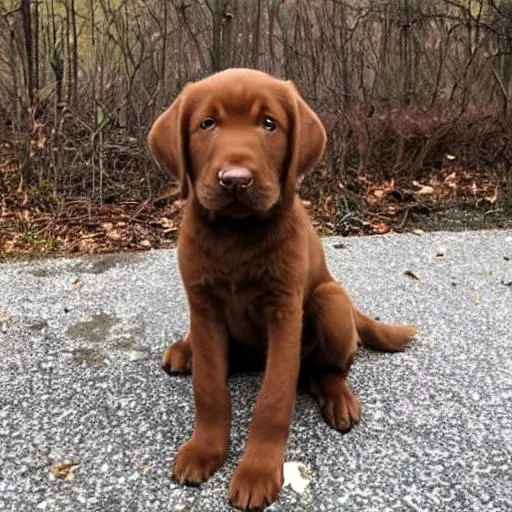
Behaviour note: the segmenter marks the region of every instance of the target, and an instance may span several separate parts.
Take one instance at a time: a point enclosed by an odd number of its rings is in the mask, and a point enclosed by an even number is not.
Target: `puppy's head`
[[[214,216],[242,217],[263,215],[279,203],[289,205],[293,201],[297,178],[317,163],[323,154],[326,138],[325,129],[317,116],[303,100],[292,83],[276,79],[260,71],[245,69],[231,69],[216,74],[199,82],[188,84],[167,110],[155,121],[148,135],[148,145],[155,160],[179,179],[183,197],[192,195]]]

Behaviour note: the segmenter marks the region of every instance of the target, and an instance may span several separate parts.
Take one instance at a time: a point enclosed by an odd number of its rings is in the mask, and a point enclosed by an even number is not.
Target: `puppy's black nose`
[[[228,167],[220,170],[218,176],[219,184],[224,188],[230,190],[237,188],[246,188],[250,187],[253,183],[253,177],[252,172],[248,169],[244,167]]]

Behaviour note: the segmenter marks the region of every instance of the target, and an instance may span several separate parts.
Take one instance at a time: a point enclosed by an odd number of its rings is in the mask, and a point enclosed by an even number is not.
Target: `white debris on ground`
[[[311,473],[307,467],[303,463],[297,462],[285,462],[283,466],[284,480],[283,487],[290,486],[297,494],[303,494],[310,482]]]

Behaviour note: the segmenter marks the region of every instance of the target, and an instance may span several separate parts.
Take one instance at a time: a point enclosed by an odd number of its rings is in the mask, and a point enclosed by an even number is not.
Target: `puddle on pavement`
[[[56,275],[56,271],[55,270],[51,270],[43,267],[39,267],[28,272],[30,274],[35,277],[39,278],[43,278],[55,276]]]
[[[146,347],[138,345],[144,338],[145,328],[145,321],[140,315],[137,319],[137,324],[129,329],[126,333],[122,334],[115,343],[113,347],[123,352],[124,356],[128,358],[130,361],[135,362],[146,360],[150,357],[150,352]]]
[[[95,274],[100,274],[114,267],[127,265],[135,263],[140,260],[140,255],[136,253],[117,253],[115,254],[109,254],[101,256],[84,256],[77,262],[72,263],[63,270],[69,272],[73,272]],[[38,278],[46,278],[55,276],[61,272],[53,268],[48,268],[40,266],[26,271],[31,275]]]
[[[125,350],[135,348],[136,344],[141,342],[144,338],[146,328],[146,324],[143,317],[140,313],[136,318],[134,324],[135,324],[125,330],[127,331],[120,335],[113,346],[118,349]]]
[[[82,261],[71,266],[70,271],[75,272],[83,273],[100,274],[114,267],[119,266],[128,265],[137,262],[141,257],[137,254],[128,253],[124,254],[110,254],[102,256],[96,256],[92,257],[88,260],[84,258]]]
[[[114,344],[114,348],[124,350],[132,348],[136,343],[136,338],[133,336],[129,335],[127,336],[123,336]]]
[[[125,356],[127,357],[129,361],[134,362],[141,362],[146,360],[150,358],[150,352],[147,348],[143,347],[136,347],[133,349],[129,350],[125,352]]]
[[[133,362],[141,362],[150,358],[150,352],[148,348],[137,344],[144,339],[145,325],[143,318],[137,317],[137,323],[123,333],[112,333],[111,329],[121,321],[116,315],[100,314],[91,317],[90,319],[73,324],[67,329],[67,333],[70,337],[81,340],[96,343],[107,341],[111,342],[111,347],[122,352],[123,357]],[[93,348],[81,347],[73,352],[73,358],[76,363],[84,363],[90,366],[99,366],[103,364],[106,356],[97,348]]]
[[[96,350],[87,348],[81,348],[73,351],[73,359],[76,363],[80,364],[84,363],[90,366],[99,366],[104,363],[105,357],[100,353]]]
[[[119,320],[115,315],[99,314],[94,316],[89,320],[75,323],[67,329],[67,334],[72,337],[94,342],[98,342],[105,341],[109,333],[111,328],[119,322]]]

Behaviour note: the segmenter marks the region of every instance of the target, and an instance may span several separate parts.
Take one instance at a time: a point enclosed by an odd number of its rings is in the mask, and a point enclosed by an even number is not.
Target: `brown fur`
[[[386,351],[398,351],[414,337],[415,326],[381,324],[355,309],[346,291],[331,276],[326,265],[322,245],[296,192],[297,179],[321,159],[327,137],[323,125],[292,84],[254,70],[238,69],[221,72],[197,83],[187,85],[170,107],[155,122],[147,139],[156,161],[179,179],[184,197],[188,197],[178,244],[179,265],[190,307],[190,330],[186,337],[165,349],[163,367],[171,373],[193,368],[193,382],[196,408],[195,427],[192,438],[179,449],[173,468],[173,475],[179,482],[196,485],[208,478],[222,465],[228,452],[231,412],[227,380],[231,363],[264,361],[265,373],[251,423],[246,450],[232,478],[229,493],[231,504],[242,509],[259,508],[275,500],[281,487],[284,454],[299,375],[319,401],[327,424],[344,433],[360,420],[360,403],[347,385],[347,375],[359,342]],[[253,184],[234,193],[219,185],[219,171],[236,167],[251,170]],[[269,129],[267,115],[274,121],[276,129]]]

